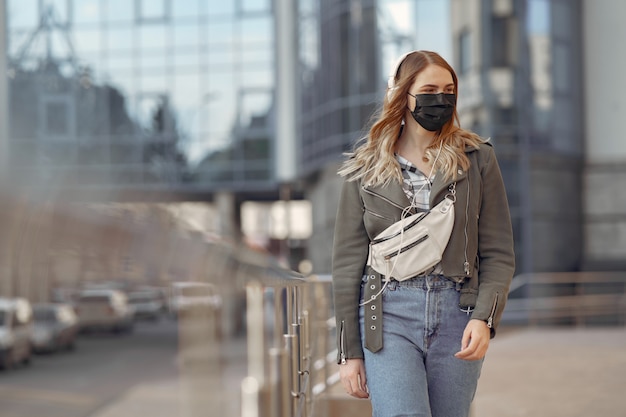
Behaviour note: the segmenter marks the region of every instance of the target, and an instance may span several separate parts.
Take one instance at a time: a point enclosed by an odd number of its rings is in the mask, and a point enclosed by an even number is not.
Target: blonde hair
[[[389,184],[393,180],[402,181],[402,174],[394,154],[396,142],[399,137],[408,102],[406,94],[420,72],[429,65],[433,64],[443,67],[451,73],[454,84],[454,91],[458,92],[458,79],[453,69],[439,54],[429,51],[415,51],[408,54],[401,62],[380,109],[373,117],[373,123],[367,135],[361,138],[353,152],[345,154],[349,157],[337,172],[351,181],[361,179],[364,185],[373,186]],[[441,150],[434,168],[442,172],[447,179],[455,178],[458,169],[467,170],[471,164],[465,153],[466,146],[477,147],[485,141],[476,134],[460,128],[458,115],[455,107],[453,116],[436,135],[426,151],[426,156],[431,162],[440,146]]]

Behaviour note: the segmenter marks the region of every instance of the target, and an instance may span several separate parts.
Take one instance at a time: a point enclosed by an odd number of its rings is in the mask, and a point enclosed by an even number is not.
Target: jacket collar
[[[411,204],[405,193],[402,187],[403,185],[393,180],[386,186],[381,185],[371,186],[362,186],[368,192],[374,194],[379,197],[398,208],[403,209]]]
[[[365,190],[380,197],[398,208],[403,209],[411,204],[403,189],[402,184],[392,180],[387,186],[378,185],[376,186],[362,186]],[[449,186],[454,182],[461,181],[467,177],[467,172],[459,169],[455,179],[446,179],[444,182],[444,175],[438,170],[431,188],[429,203],[431,207],[435,206],[444,196]],[[478,147],[468,146],[465,150],[466,154],[478,150]],[[411,213],[415,213],[415,209],[411,209]]]
[[[398,208],[402,210],[411,204],[405,193],[401,183],[393,181],[386,186],[379,185],[375,186],[362,186],[366,191],[379,197]],[[467,175],[466,171],[459,170],[455,179],[448,179],[444,180],[442,172],[438,171],[432,184],[429,202],[431,208],[434,206],[445,196],[448,188],[453,182],[463,180]],[[414,213],[417,211],[413,208],[410,213]]]

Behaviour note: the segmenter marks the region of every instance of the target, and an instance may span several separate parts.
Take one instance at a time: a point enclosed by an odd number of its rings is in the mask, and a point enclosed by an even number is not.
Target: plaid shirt
[[[430,179],[409,161],[396,153],[396,159],[399,163],[401,167],[402,173],[404,179],[403,184],[403,189],[408,198],[419,211],[427,211],[430,209],[429,202],[430,195],[434,174]],[[439,262],[428,274],[442,274],[443,270]]]
[[[396,158],[401,167],[402,173],[404,180],[403,185],[403,189],[409,200],[413,202],[414,206],[420,211],[427,211],[429,208],[429,199],[434,175],[430,179],[409,161],[396,153]]]

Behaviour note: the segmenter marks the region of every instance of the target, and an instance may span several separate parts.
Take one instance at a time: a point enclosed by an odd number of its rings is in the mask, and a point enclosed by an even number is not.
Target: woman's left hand
[[[472,319],[467,324],[462,337],[461,350],[455,354],[455,357],[464,360],[478,360],[484,358],[488,348],[490,339],[490,330],[485,321],[476,319]]]

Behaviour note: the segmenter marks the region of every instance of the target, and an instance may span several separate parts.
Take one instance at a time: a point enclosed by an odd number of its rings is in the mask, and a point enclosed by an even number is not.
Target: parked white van
[[[117,333],[133,331],[133,309],[129,304],[126,294],[120,291],[112,289],[89,289],[81,292],[76,300],[75,307],[79,323],[79,327],[81,331],[96,329],[111,331]]]
[[[4,369],[9,369],[19,363],[29,364],[31,357],[31,341],[33,330],[33,313],[31,305],[29,301],[23,298],[0,298],[0,366]]]

